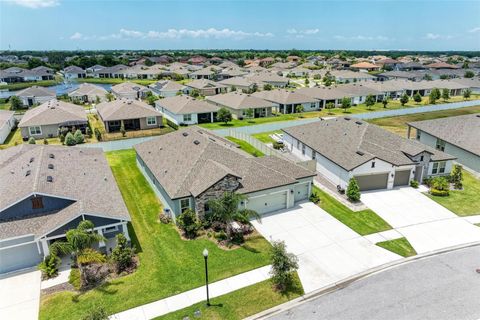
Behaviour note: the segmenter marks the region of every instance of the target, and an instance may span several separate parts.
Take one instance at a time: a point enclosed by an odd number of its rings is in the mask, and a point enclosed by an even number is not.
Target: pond
[[[62,83],[55,85],[46,87],[48,88],[55,91],[58,97],[59,96],[65,94],[67,94],[72,91],[78,88],[80,84],[81,83],[74,82],[70,83]],[[6,99],[13,95],[22,90],[17,90],[15,91],[0,91],[0,98]],[[94,84],[101,87],[102,87],[108,91],[110,91],[112,86],[111,84]]]

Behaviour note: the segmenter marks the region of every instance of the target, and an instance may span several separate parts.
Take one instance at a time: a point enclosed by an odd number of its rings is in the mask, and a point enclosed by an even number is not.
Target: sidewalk
[[[206,300],[206,288],[203,286],[198,288],[188,291],[160,300],[124,311],[113,315],[108,318],[111,320],[146,320],[155,318],[190,306],[196,303]],[[266,266],[209,284],[210,298],[217,297],[260,282],[269,279],[270,266]]]

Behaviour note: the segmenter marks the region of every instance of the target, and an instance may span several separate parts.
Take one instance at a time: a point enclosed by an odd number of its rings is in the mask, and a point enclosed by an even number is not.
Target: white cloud
[[[291,29],[287,29],[287,31],[286,32],[291,35],[313,35],[319,33],[320,31],[318,28],[312,29],[296,30],[298,29],[292,28]]]
[[[165,31],[151,31],[145,32],[134,30],[130,30],[121,28],[118,33],[100,36],[95,35],[87,36],[80,34],[82,33],[77,32],[70,37],[70,39],[79,40],[89,40],[93,39],[98,40],[121,39],[174,39],[191,38],[198,39],[196,38],[207,39],[234,39],[238,40],[251,37],[263,38],[268,37],[273,37],[274,35],[269,32],[265,33],[259,32],[246,32],[239,30],[232,30],[227,28],[221,29],[215,29],[215,28],[191,30],[187,29],[169,29]]]
[[[40,8],[53,7],[59,5],[59,0],[8,0],[6,1],[20,6],[21,6],[34,9]]]
[[[448,40],[453,38],[453,36],[449,35],[443,35],[431,33],[427,33],[424,38],[430,40],[436,40],[440,39],[444,40]]]
[[[469,30],[470,33],[475,33],[480,32],[480,27],[476,27],[474,28]]]
[[[365,35],[348,36],[337,35],[333,37],[335,38],[333,39],[340,40],[345,40],[364,41],[384,41],[393,40],[388,37],[379,35],[380,36],[363,36]]]

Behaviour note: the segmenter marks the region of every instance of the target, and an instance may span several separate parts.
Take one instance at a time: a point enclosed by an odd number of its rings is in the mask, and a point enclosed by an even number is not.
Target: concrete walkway
[[[134,308],[115,314],[109,317],[110,320],[146,320],[151,319],[185,308],[202,301],[206,301],[206,288],[203,286],[198,288],[188,291],[160,300]],[[209,284],[210,298],[217,297],[237,290],[263,281],[269,279],[270,266],[266,266],[222,280]]]

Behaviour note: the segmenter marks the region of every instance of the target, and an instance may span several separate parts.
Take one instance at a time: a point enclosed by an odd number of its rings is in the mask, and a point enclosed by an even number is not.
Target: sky
[[[254,0],[246,1],[224,0],[210,1],[116,0],[0,0],[0,49],[24,50],[151,49],[251,49],[374,50],[480,50],[480,1],[444,0],[382,0],[370,1],[358,0],[314,1],[300,0],[294,1]]]

